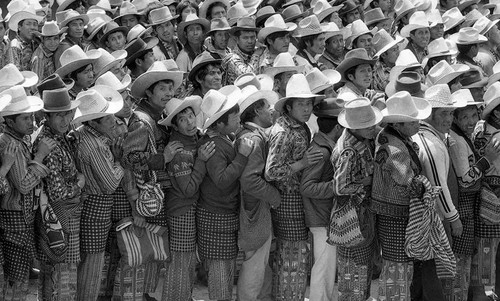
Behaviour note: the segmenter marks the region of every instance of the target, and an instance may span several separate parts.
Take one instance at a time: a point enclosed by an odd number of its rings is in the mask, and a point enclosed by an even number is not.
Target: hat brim
[[[453,56],[457,54],[457,51],[451,50],[447,50],[449,51],[438,53],[436,53],[430,54],[424,57],[422,61],[422,65],[425,69],[425,67],[430,59],[433,58],[441,56],[449,56],[447,55]]]
[[[400,15],[396,15],[396,16],[394,20],[394,24],[398,21],[403,17],[407,15],[416,11],[418,9],[415,7],[413,7],[405,11],[403,11]]]
[[[414,103],[418,113],[414,116],[398,114],[389,114],[387,108],[382,110],[383,117],[382,121],[388,123],[408,122],[412,122],[426,119],[431,115],[432,111],[432,107],[430,103],[426,100],[422,98],[416,97],[412,97]]]
[[[297,73],[301,73],[305,70],[305,66],[284,66],[282,67],[269,67],[265,69],[263,73],[273,78],[278,74],[285,72],[290,72],[294,71]]]
[[[256,102],[261,99],[265,99],[271,106],[274,106],[279,100],[279,96],[276,92],[268,90],[260,90],[245,98],[240,104],[240,112],[242,113],[249,107]]]
[[[128,31],[129,31],[127,27],[123,26],[119,26],[119,27],[114,28],[103,34],[100,40],[100,43],[105,45],[105,43],[107,39],[109,36],[110,35],[117,32],[121,32],[123,33],[125,38],[127,37]]]
[[[90,41],[94,38],[97,33],[107,24],[105,23],[104,23],[100,25],[93,30],[93,32],[89,34],[88,39]]]
[[[365,22],[366,25],[369,26],[373,25],[380,22],[385,21],[391,19],[388,17],[383,17],[385,18],[376,19]]]
[[[478,88],[482,88],[486,86],[488,83],[488,77],[484,77],[479,81],[473,83],[469,85],[463,86],[460,88],[463,89]]]
[[[158,121],[158,124],[165,126],[172,126],[172,119],[178,114],[185,109],[189,107],[193,109],[195,116],[199,115],[201,111],[201,103],[198,98],[193,97],[193,98],[182,101],[172,112],[167,115],[167,117]]]
[[[474,41],[461,41],[457,39],[454,40],[457,45],[470,45],[484,43],[488,41],[488,39],[484,36],[480,34],[478,39]]]
[[[277,14],[277,12],[269,12],[271,13],[264,14],[260,16],[256,17],[256,26],[259,26],[261,22],[265,21],[266,19],[275,14]]]
[[[288,22],[289,23],[286,23],[287,28],[269,27],[265,27],[260,30],[258,34],[258,39],[262,44],[264,41],[270,34],[278,32],[290,32],[294,31],[297,27],[296,23],[292,23]]]
[[[425,26],[420,24],[407,24],[409,25],[405,25],[401,30],[401,36],[407,38],[409,38],[411,32],[414,30],[425,28],[429,28],[429,25]]]
[[[480,3],[479,2],[479,0],[470,0],[459,4],[458,4],[457,8],[458,7],[460,11],[462,11],[469,6],[476,4]]]
[[[499,95],[491,101],[483,108],[482,115],[482,119],[485,120],[486,120],[489,114],[499,105],[500,105],[500,95]]]
[[[200,69],[206,65],[211,64],[221,64],[222,62],[222,60],[221,59],[217,59],[213,58],[215,59],[208,60],[200,63],[194,66],[193,67],[190,71],[188,75],[188,78],[192,83],[195,79],[195,75],[198,73],[199,69]]]
[[[460,19],[456,20],[456,22],[452,24],[449,25],[451,26],[447,26],[447,24],[445,21],[444,26],[444,30],[445,32],[459,25],[463,22],[465,21],[465,16],[461,17]]]
[[[312,30],[314,29],[304,28],[306,29],[297,28],[293,34],[293,37],[295,37],[299,38],[314,35],[318,35],[324,32],[321,27],[317,29]]]
[[[193,20],[186,22],[182,22],[178,25],[177,30],[177,35],[182,44],[185,44],[187,40],[184,33],[185,28],[186,28],[191,25],[195,24],[199,24],[203,27],[203,31],[206,32],[210,30],[210,22],[207,20],[200,17],[199,19]],[[215,1],[218,2],[218,1],[219,0]]]
[[[244,27],[233,26],[230,30],[230,34],[233,34],[238,31],[250,31],[259,32],[260,30],[260,28],[254,27]]]
[[[137,58],[143,55],[147,52],[154,48],[158,43],[159,42],[158,38],[154,37],[151,37],[147,42],[145,41],[146,44],[144,48],[128,56],[126,59],[124,66],[127,66],[133,61]],[[136,40],[132,40],[134,41],[129,42],[130,45],[132,43]],[[124,49],[126,49],[128,45],[126,45]]]
[[[61,35],[67,31],[68,27],[65,27],[61,28],[59,32],[54,34],[44,34],[40,32],[36,31],[34,33],[36,36],[41,37],[49,37]]]
[[[118,23],[118,21],[121,25],[121,21],[120,18],[127,16],[133,16],[131,15],[137,16],[138,19],[142,16],[144,15],[138,12],[136,13],[127,13],[122,15],[116,16],[118,17],[113,18],[113,22],[114,21]]]
[[[149,71],[142,74],[136,79],[132,85],[131,89],[131,93],[134,97],[138,98],[142,98],[146,97],[145,90],[155,83],[164,80],[170,80],[174,82],[174,92],[182,83],[184,72],[178,71]]]
[[[80,100],[72,100],[71,102],[70,100],[70,105],[67,107],[65,107],[57,109],[47,109],[43,108],[40,110],[47,113],[60,112],[65,112],[73,110],[77,108],[80,104]]]
[[[107,86],[95,86],[92,88],[97,88],[104,87],[103,89],[110,91],[107,95],[101,95],[108,101],[108,105],[106,111],[104,112],[85,114],[82,113],[79,108],[77,108],[72,124],[79,124],[84,122],[111,115],[115,114],[120,111],[123,107],[123,100],[121,96],[118,92]]]
[[[457,77],[465,73],[470,70],[470,69],[471,68],[466,65],[452,65],[452,68],[456,70],[444,75],[444,76],[436,81],[433,85],[440,84],[446,84],[448,83]]]
[[[125,60],[127,56],[127,52],[125,51],[118,56],[112,61],[104,66],[99,72],[98,70],[95,76],[96,79],[113,68],[114,66],[121,65],[122,68],[124,66]],[[117,50],[120,51],[121,53],[121,50]]]
[[[33,96],[27,96],[23,101],[23,105],[25,108],[21,110],[13,110],[12,106],[10,106],[10,103],[5,106],[0,112],[0,116],[9,116],[19,114],[27,113],[31,113],[39,111],[43,108],[43,102],[39,97]],[[0,96],[2,95],[1,93]]]
[[[339,11],[341,7],[339,6],[334,6],[336,7],[331,7],[317,14],[318,21],[321,23],[324,19],[333,13]]]
[[[488,79],[487,87],[488,85],[488,87],[494,83],[500,80],[500,71],[499,73],[495,73],[491,75]]]
[[[18,25],[20,21],[30,19],[36,20],[37,22],[41,22],[43,19],[43,17],[35,15],[29,12],[25,11],[19,11],[12,15],[9,20],[8,24],[9,28],[10,29],[15,32],[19,31],[18,30]]]
[[[171,16],[173,17],[163,19],[156,22],[150,23],[145,25],[148,26],[154,26],[162,24],[166,22],[168,22],[176,19],[180,16],[178,15],[174,15],[176,16]]]
[[[206,119],[203,125],[203,130],[205,130],[209,127],[215,122],[223,115],[237,104],[238,104],[238,99],[236,98],[229,98],[228,100],[227,98],[226,108],[216,113],[212,116]]]
[[[214,32],[221,31],[230,32],[232,28],[229,26],[230,27],[219,28],[211,30],[206,33],[207,36],[211,34],[212,33],[216,33]]]
[[[374,114],[374,118],[370,120],[364,121],[356,120],[355,122],[351,122],[346,119],[346,111],[345,109],[341,111],[338,117],[338,123],[344,127],[344,128],[353,129],[364,129],[372,127],[379,124],[382,121],[383,117],[382,112],[377,108],[372,106],[372,107]]]
[[[337,66],[336,70],[341,74],[343,82],[344,81],[346,81],[345,74],[346,71],[353,67],[364,64],[369,64],[373,66],[375,64],[376,60],[370,60],[358,58],[347,58],[349,59],[345,59]]]
[[[67,0],[65,1],[58,6],[57,11],[58,12],[66,10],[66,8],[74,2],[77,0]]]
[[[88,15],[82,14],[80,14],[80,15],[69,18],[64,20],[60,23],[60,27],[65,27],[72,21],[80,19],[83,20],[85,26],[86,25],[87,25],[89,21],[89,19]]]
[[[39,78],[37,74],[31,71],[21,71],[21,73],[23,76],[24,77],[24,81],[21,83],[19,84],[26,88],[31,87],[37,84],[39,80]]]
[[[309,15],[309,13],[310,12],[306,11],[301,13],[300,14],[291,16],[283,20],[286,22],[292,22],[297,19],[303,17],[305,17]]]
[[[311,93],[312,94],[294,94],[296,95],[281,98],[275,103],[274,108],[277,111],[283,113],[284,111],[284,105],[286,101],[293,98],[293,99],[298,98],[304,99],[313,98],[314,100],[313,102],[313,106],[317,105],[319,102],[325,98],[325,96]]]
[[[72,61],[56,70],[55,73],[59,75],[62,79],[63,78],[70,73],[78,69],[87,65],[92,64],[99,58],[101,54],[99,51],[95,50],[90,50],[86,52],[87,58]]]
[[[386,45],[379,50],[374,56],[374,58],[376,58],[380,56],[383,53],[387,51],[393,47],[400,43],[404,40],[404,38],[398,35],[397,35],[395,40]]]
[[[467,101],[464,97],[463,99],[460,99],[451,105],[447,105],[440,102],[433,101],[432,99],[428,99],[428,101],[432,106],[432,108],[461,108],[467,106]]]
[[[339,16],[342,16],[347,14],[357,9],[360,9],[358,8],[362,5],[357,4],[355,7],[351,8],[350,9],[345,11],[341,11],[342,9],[339,10]],[[335,6],[337,5],[333,5],[336,3],[332,4],[330,1],[330,5]]]

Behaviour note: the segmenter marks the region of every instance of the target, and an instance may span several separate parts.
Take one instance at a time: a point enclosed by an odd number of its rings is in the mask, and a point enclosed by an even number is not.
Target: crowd
[[[378,300],[448,301],[495,299],[500,291],[500,155],[500,4],[495,0],[331,0],[132,0],[11,0],[0,17],[0,300],[26,300],[33,267],[38,267],[38,301],[155,300],[151,295],[161,286],[161,300],[191,300],[195,279],[205,273],[210,300],[232,300],[235,289],[239,300],[304,300],[308,284],[310,301],[369,299],[373,279],[378,279]],[[492,287],[494,293],[487,296],[485,290]]]

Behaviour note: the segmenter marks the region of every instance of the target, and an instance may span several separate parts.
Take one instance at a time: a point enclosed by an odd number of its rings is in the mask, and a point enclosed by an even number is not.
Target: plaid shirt
[[[234,51],[226,56],[223,61],[222,66],[225,71],[223,81],[223,85],[233,85],[237,77],[243,74],[247,73],[254,72],[254,68],[251,64],[252,55],[247,54],[241,51],[238,46],[234,50]]]
[[[42,44],[40,44],[33,54],[31,61],[31,71],[35,72],[38,76],[40,82],[55,72],[55,66],[53,58],[53,52],[51,52]]]
[[[31,70],[30,62],[33,54],[37,46],[34,40],[30,41],[24,41],[19,35],[14,39],[12,40],[7,51],[7,56],[6,63],[12,63],[21,71],[27,71]]]
[[[373,72],[373,78],[372,85],[374,90],[381,91],[385,91],[385,88],[389,82],[389,78],[391,69],[391,67],[387,66],[383,61],[379,59],[375,64]]]

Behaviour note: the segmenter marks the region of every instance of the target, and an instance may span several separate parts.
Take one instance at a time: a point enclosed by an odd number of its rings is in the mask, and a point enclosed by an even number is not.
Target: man
[[[409,20],[409,24],[405,25],[401,30],[401,36],[408,38],[409,42],[406,48],[412,51],[419,63],[422,63],[424,57],[428,54],[427,47],[430,41],[429,23],[424,12],[418,11],[411,15]]]
[[[343,6],[339,11],[339,16],[342,20],[343,25],[346,26],[357,20],[361,20],[360,5],[358,4],[352,0],[348,0],[346,1],[345,1]]]
[[[336,69],[344,57],[344,41],[342,32],[334,22],[330,22],[325,30],[325,50],[318,60],[318,62],[324,65],[326,69]]]
[[[156,36],[159,40],[159,43],[153,49],[155,60],[159,61],[161,60],[172,59],[175,61],[180,51],[183,47],[175,34],[175,19],[178,17],[172,15],[168,7],[164,7],[152,10],[149,14],[150,23]]]
[[[121,5],[119,10],[119,14],[114,20],[119,24],[126,27],[130,30],[133,27],[138,24],[140,24],[139,22],[142,15],[140,14],[139,13],[135,5],[130,2],[127,1],[123,1]]]
[[[82,15],[72,9],[60,12],[57,13],[56,18],[58,23],[61,28],[68,27],[67,33],[65,38],[61,42],[58,48],[54,54],[54,58],[56,70],[62,66],[59,60],[63,52],[67,49],[77,44],[81,49],[85,49],[84,34],[84,29],[89,21],[89,17],[86,15]]]
[[[235,49],[225,57],[222,63],[222,66],[225,71],[223,78],[223,85],[232,85],[239,76],[246,73],[254,72],[251,60],[253,54],[255,50],[256,38],[258,30],[255,24],[255,17],[242,17],[238,19],[236,26],[233,26],[230,32],[236,39],[236,45]]]
[[[207,50],[215,57],[220,59],[224,59],[231,51],[228,47],[230,37],[229,32],[231,28],[226,18],[215,18],[211,20],[210,29],[207,33],[207,37],[204,44]]]
[[[375,64],[373,74],[373,88],[378,91],[384,91],[386,86],[389,82],[389,78],[391,69],[395,66],[395,63],[400,53],[399,44],[402,40],[400,37],[395,40],[383,29],[382,29],[376,33],[373,38],[373,45],[375,53],[374,58],[379,58]]]
[[[35,257],[34,224],[36,210],[41,189],[34,189],[40,184],[42,179],[48,175],[50,171],[42,162],[55,146],[54,140],[47,138],[41,140],[36,152],[32,153],[30,137],[34,130],[34,113],[43,108],[43,101],[37,97],[28,97],[23,86],[17,85],[3,91],[0,96],[6,106],[2,108],[1,114],[5,120],[6,127],[0,137],[0,152],[4,152],[12,142],[19,147],[15,157],[15,161],[6,176],[11,191],[3,196],[0,211],[0,218],[1,238],[3,245],[5,283],[3,292],[6,300],[25,300],[29,293],[28,289],[29,273]],[[11,97],[2,97],[7,95]]]
[[[217,90],[222,88],[222,77],[221,60],[213,57],[210,52],[206,51],[196,57],[193,63],[193,67],[189,73],[188,77],[189,81],[193,84],[194,90],[191,95],[197,95],[202,97],[211,89]]]
[[[284,53],[280,53],[273,62],[273,66],[269,67],[264,70],[264,74],[268,75],[274,79],[274,91],[278,93],[283,98],[286,93],[286,88],[288,83],[291,76],[304,70],[304,66],[297,66],[289,52]]]
[[[115,51],[124,49],[126,42],[126,37],[128,32],[127,28],[123,26],[119,26],[116,22],[111,21],[106,24],[103,28],[103,34],[100,40],[100,44],[105,47],[110,53]]]
[[[151,66],[155,61],[154,55],[152,50],[158,43],[158,39],[153,37],[154,38],[149,38],[146,42],[140,38],[137,38],[134,42],[129,43],[125,49],[127,52],[127,58],[125,62],[124,66],[129,68],[131,72],[130,74],[133,81],[140,75],[145,73]]]
[[[475,59],[479,52],[480,44],[487,42],[487,38],[479,33],[477,29],[469,27],[461,28],[458,34],[456,41],[458,52],[456,59],[458,63],[464,64],[470,67],[471,69],[474,68],[480,71],[482,75],[486,77],[483,66],[477,61]]]
[[[314,14],[305,18],[299,22],[298,27],[293,36],[298,39],[298,51],[296,56],[297,64],[300,66],[305,66],[305,71],[309,72],[312,68],[325,69],[316,59],[316,57],[322,55],[325,49],[326,34],[324,33],[317,16]]]
[[[51,75],[56,71],[55,66],[53,58],[54,53],[57,49],[59,45],[61,36],[67,29],[59,29],[55,21],[46,22],[42,28],[41,32],[36,34],[42,39],[42,42],[34,52],[30,63],[32,71],[36,73],[41,81]]]
[[[476,59],[484,68],[485,73],[490,77],[493,73],[493,67],[500,59],[500,54],[498,48],[500,45],[500,31],[498,27],[499,20],[491,21],[485,16],[477,20],[475,24],[474,23],[474,28],[478,29],[480,34],[484,35],[487,39],[487,42],[481,44]]]

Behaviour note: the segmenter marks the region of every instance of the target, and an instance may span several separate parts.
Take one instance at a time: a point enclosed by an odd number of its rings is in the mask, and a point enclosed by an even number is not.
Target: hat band
[[[402,83],[398,81],[396,81],[395,90],[398,91],[405,91],[409,92],[410,95],[413,95],[417,93],[421,92],[421,84],[420,82],[410,83]]]
[[[63,111],[70,110],[71,108],[71,101],[70,103],[63,106],[51,107],[44,106],[44,109],[47,110],[59,110]]]
[[[16,112],[23,111],[29,109],[30,105],[29,103],[26,95],[22,95],[24,96],[13,98],[12,97],[11,104],[11,108],[8,107],[10,106],[7,106],[5,111]]]

